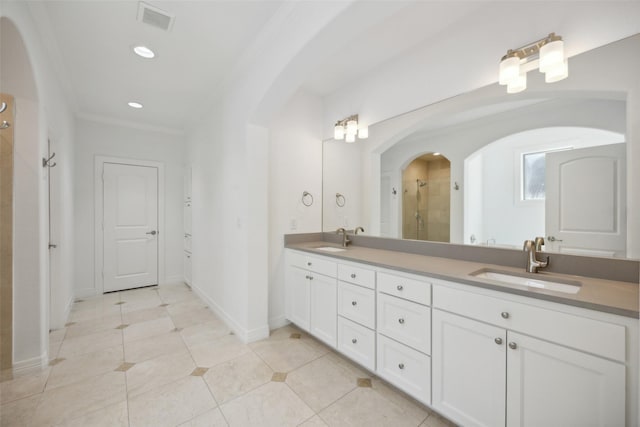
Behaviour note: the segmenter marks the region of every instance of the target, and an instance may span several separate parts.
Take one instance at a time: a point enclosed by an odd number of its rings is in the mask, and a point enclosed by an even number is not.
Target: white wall
[[[75,194],[76,261],[75,278],[75,292],[77,296],[90,296],[100,292],[94,281],[94,202],[95,198],[94,175],[94,160],[96,156],[105,156],[129,159],[154,161],[163,163],[165,170],[165,219],[164,230],[160,230],[165,239],[165,253],[159,255],[165,264],[165,283],[182,280],[183,226],[183,185],[184,163],[184,136],[140,129],[79,118],[77,121],[75,167],[76,177],[74,190]]]
[[[321,138],[322,124],[321,120],[322,104],[318,97],[304,92],[298,92],[272,122],[269,128],[270,134],[269,153],[269,324],[272,329],[283,325],[285,321],[284,278],[284,235],[288,234],[318,232],[321,228],[322,202],[322,143]],[[302,195],[305,190],[313,195],[313,204],[307,208],[302,202]]]
[[[0,11],[2,17],[1,80],[2,91],[16,96],[17,113],[15,167],[14,246],[16,258],[14,262],[14,355],[14,369],[23,369],[47,363],[49,328],[63,327],[73,296],[73,233],[73,194],[71,188],[73,177],[74,120],[70,102],[54,72],[49,52],[43,46],[39,31],[31,17],[28,5],[23,2],[4,2]],[[49,290],[49,276],[47,175],[40,162],[45,153],[48,135],[56,139],[59,162],[55,192],[64,195],[55,201],[55,208],[60,215],[55,220],[59,249],[53,260],[57,278]],[[13,24],[19,34],[12,33]]]
[[[363,225],[359,222],[362,217],[363,198],[358,184],[362,177],[361,159],[362,155],[362,140],[357,139],[356,142],[348,144],[343,141],[327,140],[323,142],[323,201],[323,218],[322,227],[325,231],[334,232],[340,227],[351,230]],[[344,206],[340,207],[336,201],[336,193],[344,195]]]

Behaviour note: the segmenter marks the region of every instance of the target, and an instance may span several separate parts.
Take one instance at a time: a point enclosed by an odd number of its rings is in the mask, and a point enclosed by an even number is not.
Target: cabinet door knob
[[[405,368],[405,367],[404,363],[400,363],[398,366],[401,370]]]
[[[309,276],[309,279],[312,280],[315,278],[313,276]]]
[[[355,338],[354,338],[351,340],[353,344],[356,344],[357,343],[357,339]]]
[[[498,337],[494,339],[495,343],[499,345],[501,345],[503,341],[502,338]]]
[[[514,350],[517,349],[517,344],[515,342],[511,342],[508,344],[509,348],[514,349]]]
[[[501,315],[502,318],[507,319],[510,317],[509,313],[507,312],[502,312]]]
[[[351,276],[352,279],[355,279],[356,278],[356,274],[354,273],[352,273]]]
[[[310,276],[308,275],[305,276],[306,279],[310,279]]]
[[[403,286],[402,285],[398,285],[397,288],[398,291],[402,291],[403,290]]]
[[[357,301],[352,301],[352,306],[356,306],[357,305]]]
[[[405,323],[405,319],[403,318],[399,318],[398,321],[400,324],[404,324]]]
[[[312,263],[311,262],[307,262],[308,267],[309,266],[312,266]]]

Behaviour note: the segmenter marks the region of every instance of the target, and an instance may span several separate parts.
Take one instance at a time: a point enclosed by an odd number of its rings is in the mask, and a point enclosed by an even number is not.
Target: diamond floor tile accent
[[[124,329],[128,327],[130,325],[126,324],[122,324],[118,326],[114,329]]]
[[[49,366],[54,366],[66,360],[65,358],[55,358],[49,362]]]
[[[202,376],[207,372],[209,368],[203,367],[196,367],[190,375],[193,376]]]
[[[292,333],[290,336],[291,339],[301,339],[301,334],[299,333]]]
[[[279,372],[275,372],[272,376],[272,377],[271,381],[276,382],[285,382],[287,377],[287,373]]]
[[[135,363],[123,362],[119,367],[115,369],[115,371],[120,372],[125,372],[132,368],[132,367],[136,365]]]
[[[357,381],[357,386],[360,387],[372,387],[372,384],[371,379],[367,378],[358,378]]]

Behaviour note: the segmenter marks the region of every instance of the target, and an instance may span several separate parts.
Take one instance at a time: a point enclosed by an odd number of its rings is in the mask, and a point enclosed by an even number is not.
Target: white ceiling
[[[287,2],[272,0],[149,1],[175,16],[175,25],[169,33],[136,21],[138,1],[42,0],[30,3],[47,48],[79,114],[179,131],[208,108],[207,104],[260,36],[261,31]],[[325,31],[344,36],[340,45],[315,60],[319,65],[306,78],[303,88],[322,96],[330,94],[366,73],[391,61],[399,55],[417,47],[425,51],[451,37],[471,43],[478,34],[469,34],[470,21],[487,20],[487,31],[495,33],[499,43],[501,31],[510,31],[508,40],[502,40],[505,51],[544,36],[549,31],[544,20],[527,21],[521,10],[537,11],[536,16],[545,16],[538,9],[548,7],[555,13],[550,21],[572,35],[573,54],[619,39],[638,31],[639,1],[564,2],[406,1],[365,1],[354,1]],[[152,60],[145,60],[132,53],[131,46],[142,43],[155,50],[158,56]],[[135,111],[125,104],[133,100],[144,103],[145,109]],[[492,15],[483,14],[490,3],[493,7]],[[497,64],[501,52],[491,50]],[[434,57],[433,61],[446,61],[448,58]],[[464,52],[451,52],[451,55],[464,55]]]

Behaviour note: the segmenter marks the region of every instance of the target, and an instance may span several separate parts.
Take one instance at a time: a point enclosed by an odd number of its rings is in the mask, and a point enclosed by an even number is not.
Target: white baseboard
[[[217,304],[214,300],[209,297],[193,283],[189,286],[191,286],[192,291],[196,293],[202,300],[206,302],[209,307],[234,333],[242,342],[247,343],[269,337],[269,329],[268,325],[250,330],[248,330],[243,327]]]
[[[75,291],[74,300],[85,298],[89,298],[94,297],[99,295],[96,289],[94,288],[84,288]]]
[[[47,366],[49,362],[48,357],[48,353],[46,350],[44,353],[37,357],[20,361],[14,362],[12,368],[13,373],[17,376],[39,371]]]
[[[281,315],[281,316],[274,317],[270,319],[269,320],[269,329],[272,330],[280,328],[289,325],[291,322],[287,319],[285,315]]]

